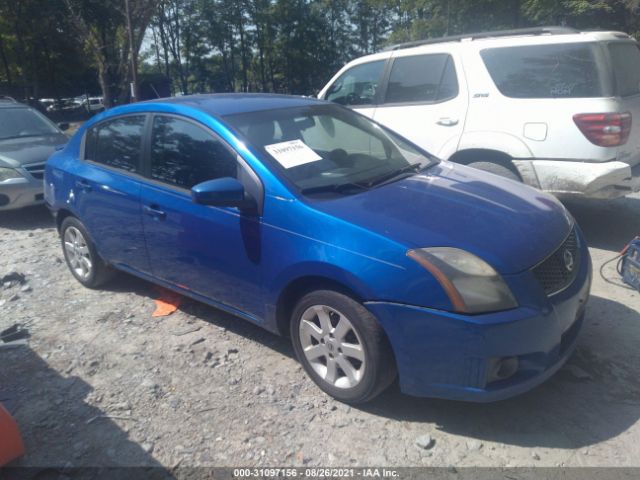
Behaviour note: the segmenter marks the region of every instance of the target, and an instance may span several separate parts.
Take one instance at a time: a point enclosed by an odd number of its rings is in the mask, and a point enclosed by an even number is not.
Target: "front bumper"
[[[640,190],[640,165],[632,166],[620,161],[612,161],[597,163],[555,160],[513,160],[525,183],[529,184],[544,191],[560,196],[577,196],[606,199],[621,197]]]
[[[17,209],[25,207],[44,203],[43,186],[43,182],[42,178],[36,178],[26,171],[19,169],[20,173],[25,175],[21,178],[10,179],[0,183],[0,211]]]
[[[497,401],[523,393],[545,381],[563,365],[574,349],[582,324],[591,281],[591,262],[587,253],[581,259],[579,271],[571,286],[546,300],[544,306],[523,305],[511,311],[469,316],[419,307],[383,302],[366,302],[366,307],[379,319],[389,338],[395,354],[402,392],[412,395],[481,402]],[[488,382],[489,368],[496,358],[518,357],[518,369],[510,378]],[[527,271],[515,282],[525,288],[532,280]]]

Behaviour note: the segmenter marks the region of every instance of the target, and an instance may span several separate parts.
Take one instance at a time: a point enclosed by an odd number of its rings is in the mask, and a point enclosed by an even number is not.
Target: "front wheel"
[[[309,376],[322,390],[338,400],[348,403],[361,403],[372,399],[386,389],[396,376],[395,362],[391,348],[384,332],[373,315],[363,306],[351,298],[338,292],[324,290],[309,293],[299,300],[293,311],[291,322],[291,335],[295,352],[300,362]]]
[[[77,219],[73,217],[67,217],[62,223],[60,230],[62,245],[65,258],[67,265],[74,276],[80,283],[89,288],[96,288],[103,284],[113,277],[114,272],[99,256],[83,224]]]

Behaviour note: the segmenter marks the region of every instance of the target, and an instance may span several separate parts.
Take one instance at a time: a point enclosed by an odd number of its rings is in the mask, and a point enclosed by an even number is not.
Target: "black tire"
[[[67,265],[73,275],[83,286],[94,289],[104,284],[110,280],[115,276],[116,272],[104,262],[98,254],[89,234],[83,224],[76,218],[71,216],[64,219],[60,228],[60,236],[62,248]],[[83,276],[73,267],[70,255],[65,245],[65,237],[68,230],[73,228],[81,234],[88,250],[88,255],[91,265],[86,276]]]
[[[468,166],[510,179],[519,182],[523,182],[514,167],[510,167],[499,163],[488,161],[476,161],[468,164]]]
[[[365,307],[348,296],[331,290],[318,290],[306,294],[297,303],[293,310],[290,325],[290,332],[296,356],[311,379],[326,393],[338,400],[346,403],[355,404],[366,402],[372,399],[384,391],[394,380],[397,372],[393,353],[387,337],[376,319]],[[324,380],[313,367],[303,351],[300,329],[303,315],[309,309],[315,306],[326,306],[346,316],[364,352],[364,361],[366,365],[358,383],[354,386],[349,388],[339,388]],[[338,350],[342,356],[342,351]]]

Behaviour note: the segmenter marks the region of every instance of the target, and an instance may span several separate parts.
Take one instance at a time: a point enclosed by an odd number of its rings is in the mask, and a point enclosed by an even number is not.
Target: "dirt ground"
[[[507,466],[638,466],[640,462],[640,293],[605,282],[597,273],[600,265],[640,231],[640,196],[612,201],[574,202],[567,204],[588,237],[595,273],[591,299],[578,347],[569,364],[545,384],[520,397],[488,405],[407,397],[395,386],[373,402],[359,408],[344,406],[321,393],[298,366],[288,341],[214,309],[192,301],[184,301],[178,312],[168,317],[153,318],[155,286],[124,274],[102,291],[84,289],[67,270],[52,219],[43,207],[0,215],[0,302],[0,331],[18,324],[27,338],[25,345],[12,348],[0,347],[0,400],[10,409],[21,427],[28,453],[20,465],[39,466],[179,465],[184,466]],[[427,450],[415,444],[423,435],[430,435],[434,445]],[[612,265],[604,273],[616,282]]]

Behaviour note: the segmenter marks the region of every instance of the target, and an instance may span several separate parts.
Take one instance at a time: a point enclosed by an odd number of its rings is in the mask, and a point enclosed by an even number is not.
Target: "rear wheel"
[[[307,373],[321,389],[338,400],[349,403],[361,403],[372,399],[384,390],[392,382],[396,375],[395,364],[391,348],[383,331],[374,317],[366,308],[346,295],[327,290],[310,292],[298,302],[293,312],[291,322],[291,335],[296,355]]]
[[[516,181],[520,182],[522,181],[520,177],[514,167],[505,165],[498,163],[487,161],[478,161],[466,164],[471,167],[501,176]]]
[[[63,250],[66,262],[71,272],[80,283],[89,288],[96,288],[108,281],[114,276],[115,271],[108,266],[99,256],[84,226],[79,220],[74,217],[67,217],[61,224],[60,232]]]

